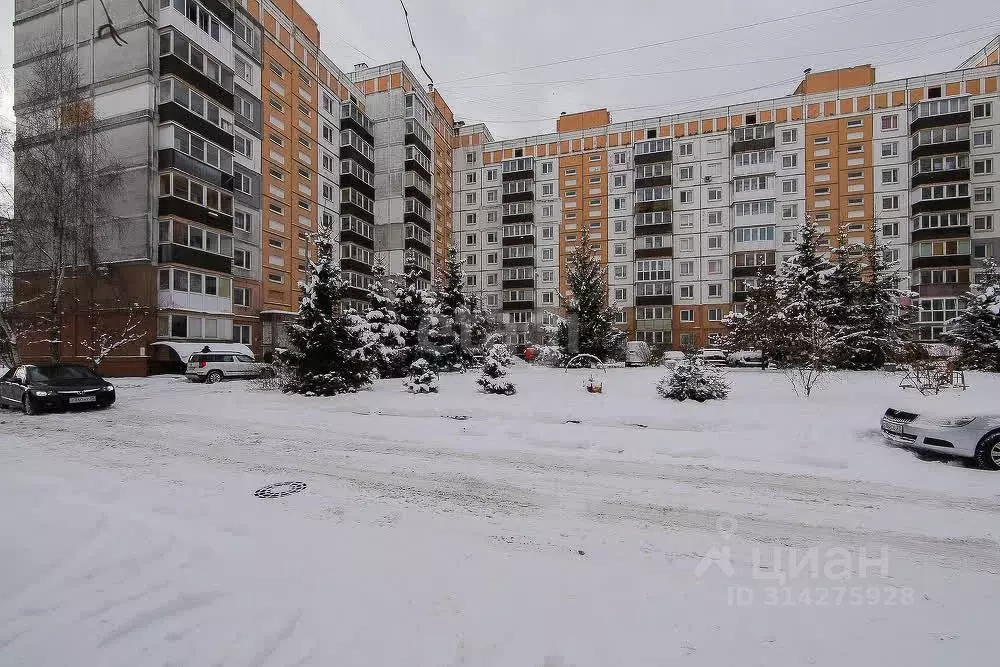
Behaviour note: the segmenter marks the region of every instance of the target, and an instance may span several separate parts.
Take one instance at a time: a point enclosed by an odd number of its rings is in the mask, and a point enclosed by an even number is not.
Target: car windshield
[[[66,365],[56,365],[52,366],[32,366],[27,369],[29,382],[34,383],[48,383],[75,382],[85,380],[93,380],[97,378],[95,374],[89,370],[80,366]]]

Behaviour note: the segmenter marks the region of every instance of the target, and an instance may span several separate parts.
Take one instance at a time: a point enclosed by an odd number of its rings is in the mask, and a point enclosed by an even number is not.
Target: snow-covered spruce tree
[[[984,270],[978,277],[979,282],[971,286],[965,298],[966,308],[959,316],[952,321],[952,325],[941,338],[958,349],[958,360],[961,367],[992,372],[1000,372],[1000,267],[993,258],[986,258],[984,262]]]
[[[291,371],[284,391],[309,395],[334,395],[346,392],[353,392],[371,383],[377,373],[375,366],[378,342],[366,319],[353,310],[340,311],[345,286],[334,250],[333,230],[326,228],[316,236],[316,260],[310,262],[309,278],[301,283],[302,299],[297,317],[288,327],[288,337],[292,348],[280,352],[279,359]]]
[[[889,260],[888,246],[878,241],[878,220],[872,223],[869,231],[872,242],[863,246],[864,274],[858,286],[855,305],[856,315],[855,333],[848,346],[853,352],[849,367],[859,369],[879,369],[887,362],[898,361],[903,355],[912,334],[913,307],[904,304],[916,294],[900,288],[901,278],[898,261]]]
[[[603,360],[615,358],[622,353],[627,336],[615,326],[616,317],[620,310],[617,305],[608,303],[608,286],[605,269],[591,247],[588,227],[584,225],[578,244],[568,259],[567,268],[567,284],[572,295],[566,306],[568,316],[576,316],[577,325],[575,350],[571,340],[570,321],[560,322],[556,343],[568,354],[592,354]]]
[[[364,314],[377,338],[379,343],[375,350],[376,364],[380,377],[400,377],[403,373],[403,349],[406,344],[404,336],[406,330],[400,325],[397,311],[398,305],[395,281],[386,275],[384,262],[379,257],[373,268],[373,282],[370,294],[371,308]]]
[[[506,366],[510,364],[506,362],[511,356],[506,346],[502,344],[494,344],[487,355],[477,383],[485,393],[511,395],[516,392],[516,388],[506,377],[507,373]]]
[[[762,355],[762,361],[773,361],[781,350],[782,322],[783,315],[778,290],[778,282],[775,275],[758,271],[756,284],[748,286],[744,312],[740,313],[731,312],[723,320],[727,330],[722,346],[729,352],[736,352],[744,350],[759,350]]]
[[[420,272],[415,257],[412,252],[406,255],[404,262],[404,276],[403,283],[397,285],[396,294],[398,323],[403,329],[404,345],[401,358],[402,368],[408,368],[413,361],[419,358],[424,358],[430,363],[432,368],[437,368],[438,356],[436,352],[429,344],[430,335],[437,323],[437,318],[434,314],[434,298],[427,290],[419,288]]]
[[[470,331],[470,344],[474,349],[483,348],[490,336],[499,330],[499,325],[492,310],[483,305],[482,301],[474,293],[469,295],[469,306],[471,314]]]
[[[417,359],[410,366],[406,377],[403,381],[403,385],[406,390],[411,393],[438,393],[438,378],[436,373],[425,359]]]
[[[833,250],[833,265],[827,276],[827,286],[829,301],[823,314],[824,320],[840,334],[856,334],[863,326],[859,304],[862,268],[858,258],[861,248],[850,241],[846,225],[841,225],[837,235],[837,245]],[[838,348],[831,351],[833,364],[841,368],[857,368],[859,363],[851,336],[839,335],[838,340],[843,341]]]
[[[786,364],[806,363],[812,356],[806,348],[806,338],[812,338],[817,321],[826,324],[834,298],[831,292],[828,279],[834,267],[819,249],[820,233],[811,217],[807,216],[799,226],[795,252],[782,266],[778,275],[778,291],[783,315],[777,353],[778,360]],[[824,348],[832,356],[825,363],[831,362],[835,349]],[[840,324],[830,327],[840,330]]]
[[[689,399],[701,402],[708,400],[723,400],[727,398],[730,388],[723,376],[715,369],[705,365],[694,356],[690,355],[680,361],[671,373],[663,377],[657,385],[657,392],[664,398],[680,401]]]
[[[434,288],[435,311],[438,321],[430,341],[439,350],[438,369],[446,371],[461,370],[472,361],[470,328],[472,317],[470,302],[464,292],[464,275],[462,263],[456,248],[451,246],[439,281]]]

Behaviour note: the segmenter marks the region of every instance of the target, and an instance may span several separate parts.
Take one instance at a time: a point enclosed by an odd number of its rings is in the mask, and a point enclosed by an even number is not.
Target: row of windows
[[[233,212],[233,199],[232,194],[209,187],[180,174],[168,173],[160,173],[159,188],[159,197],[173,196],[231,216]]]
[[[775,226],[755,226],[753,227],[738,227],[733,230],[734,236],[736,242],[745,242],[774,241],[775,237]]]
[[[207,164],[228,174],[233,172],[233,157],[230,152],[178,125],[172,125],[173,141],[174,149]]]
[[[157,336],[162,337],[201,340],[232,340],[234,332],[232,319],[175,314],[159,315],[157,326]],[[249,342],[249,332],[241,332],[242,336]]]
[[[166,9],[172,4],[175,10],[183,15],[207,34],[215,41],[221,41],[221,25],[214,15],[209,12],[193,0],[160,0],[160,9]]]
[[[233,237],[177,220],[160,220],[158,239],[159,243],[172,243],[185,246],[231,258],[233,254]]]
[[[164,268],[158,271],[158,289],[167,290],[231,298],[232,281],[229,277],[217,276],[179,269]]]
[[[167,30],[159,34],[159,55],[163,56],[171,53],[179,58],[203,75],[215,82],[229,92],[233,92],[233,72],[190,42],[182,33]]]
[[[232,124],[222,112],[221,108],[209,100],[203,95],[193,90],[185,83],[171,77],[160,80],[160,104],[172,101],[187,109],[193,113],[204,118],[229,134],[232,130]]]

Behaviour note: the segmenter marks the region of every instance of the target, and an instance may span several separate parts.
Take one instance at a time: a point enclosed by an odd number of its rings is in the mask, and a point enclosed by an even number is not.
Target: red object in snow
[[[535,350],[533,347],[529,347],[524,350],[523,357],[525,361],[531,363],[535,355]]]

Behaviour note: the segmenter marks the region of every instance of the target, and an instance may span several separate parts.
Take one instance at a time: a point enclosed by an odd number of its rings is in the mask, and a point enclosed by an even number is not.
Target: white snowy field
[[[609,369],[603,395],[583,392],[584,373],[517,366],[510,371],[519,393],[509,398],[476,394],[473,374],[443,376],[440,395],[405,395],[396,380],[353,396],[308,398],[261,391],[249,382],[198,386],[174,377],[119,380],[119,403],[108,411],[30,416],[0,411],[0,482],[8,499],[0,517],[0,665],[382,666],[627,667],[674,665],[995,665],[1000,585],[1000,475],[945,462],[925,460],[882,443],[877,421],[886,407],[915,403],[997,406],[1000,379],[970,374],[971,389],[962,396],[919,400],[897,388],[898,377],[860,373],[835,377],[809,401],[797,399],[783,375],[750,370],[730,373],[733,391],[728,402],[673,403],[653,391],[660,369]],[[307,489],[278,499],[255,498],[257,488],[283,481],[304,482]]]

